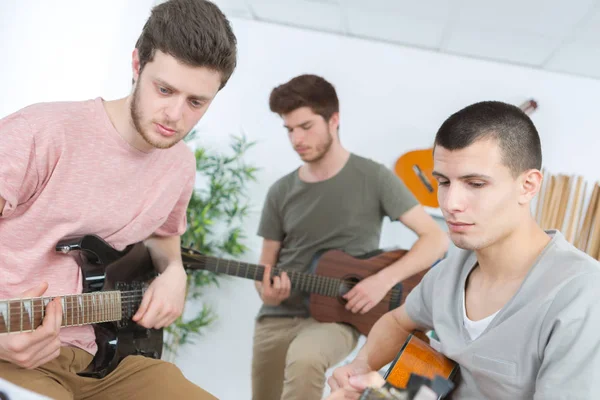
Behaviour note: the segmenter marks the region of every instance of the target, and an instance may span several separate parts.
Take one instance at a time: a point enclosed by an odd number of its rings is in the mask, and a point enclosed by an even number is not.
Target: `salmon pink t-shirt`
[[[154,149],[146,153],[136,149],[123,139],[113,126],[106,112],[101,97],[89,101],[45,103],[28,106],[0,120],[0,195],[6,202],[0,217],[0,299],[17,298],[24,291],[46,281],[49,285],[46,296],[82,293],[82,275],[74,257],[55,252],[55,244],[63,238],[95,233],[119,250],[155,234],[165,236],[181,235],[186,229],[186,210],[195,182],[195,156],[183,141],[168,149]],[[94,355],[97,350],[92,326],[62,328],[59,336],[63,344],[81,348]]]

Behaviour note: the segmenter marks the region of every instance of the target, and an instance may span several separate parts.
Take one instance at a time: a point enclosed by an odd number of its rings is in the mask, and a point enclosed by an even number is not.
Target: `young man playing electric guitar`
[[[345,295],[347,309],[355,313],[366,313],[374,307],[395,284],[429,267],[446,253],[448,241],[447,236],[394,174],[383,165],[351,153],[341,145],[338,130],[340,118],[338,100],[334,86],[319,76],[301,75],[274,89],[270,97],[270,109],[282,117],[292,145],[304,163],[301,167],[280,179],[270,188],[264,204],[258,234],[264,238],[260,263],[290,271],[308,272],[311,257],[319,250],[335,248],[356,256],[375,250],[379,247],[382,220],[386,215],[392,220],[399,220],[418,235],[418,239],[410,251],[396,262],[360,282]],[[267,267],[264,281],[256,286],[264,304],[259,311],[255,328],[252,369],[252,390],[254,400],[320,399],[324,387],[326,370],[345,358],[356,345],[359,334],[352,326],[336,323],[319,323],[310,317],[305,294],[292,290],[289,276],[285,273],[269,281],[271,267]]]
[[[62,238],[91,234],[99,236],[120,250],[131,244],[145,240],[159,276],[149,285],[133,320],[146,328],[161,328],[170,324],[182,313],[187,281],[180,254],[180,236],[186,229],[186,211],[195,183],[195,157],[182,140],[198,122],[233,72],[236,64],[236,39],[226,18],[214,4],[203,0],[169,0],[154,8],[141,33],[132,56],[133,87],[130,96],[109,102],[99,98],[86,101],[38,104],[27,107],[0,120],[0,299],[76,294],[82,292],[82,275],[75,258],[55,252],[55,246]],[[89,365],[98,348],[91,325],[61,328],[62,312],[59,296],[46,307],[42,326],[34,331],[0,335],[0,377],[21,386],[55,399],[211,399],[215,397],[188,381],[174,365],[144,356],[128,356],[106,377],[98,379],[76,375]],[[0,310],[6,324],[11,310]]]
[[[538,132],[529,117],[517,107],[499,102],[482,102],[464,108],[447,119],[438,131],[434,145],[434,175],[439,182],[438,199],[453,241],[461,250],[432,268],[408,297],[404,305],[388,313],[373,326],[366,343],[352,363],[335,370],[328,383],[337,394],[331,398],[358,398],[357,389],[362,389],[358,376],[377,370],[392,360],[411,331],[433,329],[440,340],[440,352],[460,365],[460,374],[452,399],[592,399],[600,393],[600,341],[597,334],[600,323],[600,303],[597,295],[600,284],[600,263],[568,243],[558,230],[544,231],[536,222],[530,210],[530,203],[539,192],[542,182],[542,155]]]

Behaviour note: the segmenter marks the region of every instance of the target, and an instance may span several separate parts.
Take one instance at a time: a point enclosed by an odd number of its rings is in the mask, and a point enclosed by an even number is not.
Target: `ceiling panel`
[[[390,11],[400,15],[416,17],[423,19],[445,21],[451,8],[451,0],[422,0],[418,1],[410,0],[368,0],[340,0],[340,4],[345,8],[349,8],[358,9],[366,11],[370,10],[379,11]]]
[[[540,35],[557,38],[569,34],[593,7],[597,0],[506,0],[498,1],[462,0],[457,13],[457,22],[462,25],[467,24],[485,25],[491,28],[509,31],[515,30]]]
[[[247,7],[247,1],[245,0],[210,0],[214,3],[221,8],[232,9],[246,9]]]
[[[341,10],[337,1],[331,1],[324,0],[320,1],[298,0],[248,0],[249,6],[253,14],[257,19],[272,22],[277,22],[289,25],[304,27],[335,32],[344,32],[344,28]]]
[[[443,50],[456,54],[465,55],[532,66],[539,66],[545,61],[558,45],[558,40],[530,34],[511,31],[503,31],[486,28],[464,27],[456,27],[449,33]]]
[[[248,7],[246,0],[211,0],[229,17],[234,17],[251,18],[252,16]]]
[[[418,1],[410,0],[213,0],[230,16],[252,19],[364,38],[432,49],[446,53],[524,65],[578,75],[600,77],[600,0],[422,0]]]
[[[597,6],[592,13],[590,13],[589,17],[584,20],[580,29],[576,30],[575,34],[575,38],[579,39],[583,39],[591,41],[595,41],[600,46],[600,1]]]
[[[395,42],[407,45],[413,45],[421,47],[437,48],[441,40],[443,34],[444,24],[437,21],[408,17],[397,12],[389,12],[370,10],[360,10],[356,8],[351,8],[346,10],[346,16],[348,33],[363,37]]]
[[[545,66],[549,70],[560,72],[567,72],[596,78],[600,78],[600,41],[591,42],[584,40],[578,40],[567,44],[557,51]]]
[[[348,33],[363,37],[377,39],[422,47],[437,48],[441,41],[450,11],[449,0],[425,0],[417,2],[402,0],[372,0],[367,7],[363,0],[346,0],[342,2],[345,9]]]

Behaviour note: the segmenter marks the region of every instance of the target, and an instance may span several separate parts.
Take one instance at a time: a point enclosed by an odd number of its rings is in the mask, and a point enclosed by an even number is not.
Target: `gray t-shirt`
[[[600,302],[598,298],[600,287],[600,263],[568,243],[559,231],[551,230],[546,232],[553,238],[533,265],[518,291],[500,311],[478,338],[471,340],[463,324],[462,295],[467,277],[478,261],[473,252],[461,250],[431,269],[420,283],[408,296],[405,304],[408,315],[425,329],[433,329],[439,338],[442,352],[460,365],[460,379],[452,399],[593,399],[600,393]]]
[[[324,181],[309,183],[302,181],[298,175],[298,169],[280,179],[271,186],[264,204],[258,232],[261,237],[282,242],[277,266],[289,271],[308,272],[312,258],[319,250],[330,249],[340,249],[355,257],[378,249],[383,218],[387,216],[393,221],[418,204],[417,200],[397,176],[392,171],[381,164],[352,153],[343,168],[334,176]],[[258,316],[301,316],[305,317],[309,315],[307,300],[309,295],[294,290],[289,298],[276,307],[262,305]]]

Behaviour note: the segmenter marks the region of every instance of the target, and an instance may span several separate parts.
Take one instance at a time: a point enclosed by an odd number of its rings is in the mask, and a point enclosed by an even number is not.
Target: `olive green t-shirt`
[[[269,189],[264,205],[257,234],[263,238],[282,242],[277,266],[285,270],[308,272],[312,258],[319,250],[336,248],[342,250],[353,256],[358,256],[378,249],[383,220],[385,216],[394,221],[419,202],[403,183],[392,171],[381,164],[352,153],[345,165],[335,176],[323,181],[311,183],[304,182],[299,178],[298,169],[276,181]],[[291,296],[277,307],[262,305],[258,316],[309,316],[308,302],[309,294],[293,290]]]

